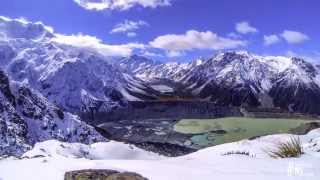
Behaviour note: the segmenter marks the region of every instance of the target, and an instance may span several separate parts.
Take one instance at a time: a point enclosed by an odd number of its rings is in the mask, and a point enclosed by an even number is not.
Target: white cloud
[[[136,37],[138,35],[134,32],[128,32],[127,35],[129,37]]]
[[[169,6],[171,1],[172,0],[74,0],[77,4],[84,8],[88,10],[94,10],[99,11],[108,9],[112,10],[116,9],[121,10],[127,10],[135,6],[141,6],[145,8],[155,8],[161,6]]]
[[[279,39],[278,35],[273,34],[271,35],[265,35],[264,38],[264,45],[268,46],[274,44],[279,43],[280,41],[280,37]]]
[[[143,57],[144,56],[153,57],[164,57],[162,54],[156,53],[149,51],[146,51],[142,52]]]
[[[258,32],[258,30],[250,25],[248,22],[240,22],[236,24],[236,31],[239,33],[243,34],[254,33]]]
[[[143,50],[147,48],[147,46],[143,44],[137,43],[133,43],[114,45],[103,43],[103,41],[94,36],[84,35],[80,33],[76,35],[67,35],[56,33],[52,27],[44,25],[42,22],[31,22],[23,18],[14,19],[7,17],[0,16],[0,39],[21,38],[29,38],[30,33],[32,34],[39,33],[43,34],[43,30],[51,33],[51,35],[45,37],[45,40],[49,40],[57,43],[77,47],[94,50],[104,55],[109,56],[127,56],[132,54],[134,50]],[[15,26],[10,26],[11,23],[14,23]],[[33,29],[33,25],[36,25]],[[44,40],[42,39],[36,39],[39,40]],[[8,23],[10,28],[8,28]]]
[[[141,20],[137,21],[135,21],[125,20],[125,21],[114,26],[114,27],[110,32],[111,34],[120,33],[126,33],[128,37],[135,37],[137,34],[133,31],[135,31],[144,26],[146,26],[149,24],[146,22]]]
[[[51,33],[54,33],[54,31],[53,27],[49,26],[46,25],[39,21],[37,22],[32,22],[27,19],[28,18],[23,17],[15,18],[11,18],[3,16],[0,16],[0,20],[8,22],[17,22],[21,24],[22,25],[32,25],[30,24],[38,25],[42,26],[45,30]]]
[[[178,35],[174,34],[171,34],[160,36],[155,39],[151,42],[149,43],[151,47],[167,50],[171,53],[168,54],[178,54],[175,52],[180,51],[190,50],[197,49],[210,49],[214,50],[231,49],[247,45],[247,42],[242,40],[237,40],[221,37],[217,35],[217,34],[210,31],[203,32],[199,32],[194,30],[190,30],[183,34]]]
[[[296,44],[301,43],[310,39],[308,36],[300,32],[295,31],[285,30],[281,35],[288,43],[292,44]]]
[[[178,57],[183,56],[186,54],[182,51],[167,51],[166,54],[168,57]]]
[[[131,55],[134,49],[144,49],[145,45],[137,43],[132,43],[117,45],[111,45],[102,43],[102,40],[99,39],[93,36],[84,35],[80,34],[74,35],[68,35],[56,34],[52,41],[62,44],[70,45],[72,46],[86,48],[95,50],[104,55],[109,56],[126,56]]]

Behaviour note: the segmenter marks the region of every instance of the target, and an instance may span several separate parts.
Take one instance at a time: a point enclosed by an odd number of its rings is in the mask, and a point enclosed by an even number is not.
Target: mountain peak
[[[159,63],[158,62],[152,59],[142,56],[135,54],[132,55],[127,58],[127,59],[131,61],[142,62],[153,64]]]
[[[0,37],[6,39],[18,39],[37,40],[41,40],[45,38],[50,38],[54,36],[52,27],[47,26],[40,22],[33,23],[21,18],[17,19],[13,19],[2,16],[0,16]]]

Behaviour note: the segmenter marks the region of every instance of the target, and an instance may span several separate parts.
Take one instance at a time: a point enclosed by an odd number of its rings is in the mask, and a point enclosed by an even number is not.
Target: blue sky
[[[15,18],[22,17],[30,21],[40,21],[54,28],[57,33],[69,35],[78,34],[93,36],[110,45],[115,45],[132,43],[143,44],[145,48],[133,49],[133,53],[144,54],[157,59],[166,59],[189,60],[201,56],[208,57],[219,51],[232,50],[247,50],[258,54],[279,55],[297,55],[310,57],[316,59],[320,56],[319,44],[320,40],[319,10],[320,0],[197,0],[88,0],[1,0],[0,15]]]

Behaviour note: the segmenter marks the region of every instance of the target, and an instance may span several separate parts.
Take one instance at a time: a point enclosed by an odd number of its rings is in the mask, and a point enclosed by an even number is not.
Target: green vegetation
[[[232,142],[253,137],[272,134],[283,133],[288,133],[290,129],[296,128],[297,127],[304,123],[312,122],[306,120],[284,119],[269,119],[230,117],[232,118],[210,119],[204,119],[196,120],[198,119],[183,120],[179,121],[174,127],[175,131],[186,134],[193,134],[192,141],[194,143],[201,146],[210,146],[225,143]],[[213,132],[219,130],[225,130],[226,134]]]
[[[272,158],[285,158],[300,157],[303,153],[303,149],[302,144],[299,138],[292,137],[289,142],[282,142],[277,145],[276,150],[274,150],[267,152]]]

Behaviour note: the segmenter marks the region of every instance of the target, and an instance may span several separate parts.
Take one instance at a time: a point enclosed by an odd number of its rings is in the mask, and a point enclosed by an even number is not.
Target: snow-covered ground
[[[320,175],[320,135],[320,128],[300,137],[303,143],[305,154],[299,158],[277,159],[273,159],[268,156],[265,151],[274,147],[277,142],[286,141],[292,136],[287,134],[267,136],[250,141],[244,140],[238,142],[221,145],[205,149],[189,155],[176,158],[166,158],[131,146],[116,142],[100,143],[89,146],[78,144],[72,144],[62,143],[55,141],[49,141],[37,144],[34,149],[26,153],[23,157],[30,157],[22,159],[8,158],[0,160],[0,179],[5,180],[18,180],[22,179],[43,180],[62,180],[66,171],[84,169],[112,169],[120,171],[129,171],[138,173],[152,180],[210,180],[214,179],[233,180],[237,179],[242,180],[290,180],[295,179],[318,180]],[[250,156],[242,155],[224,155],[233,151],[242,151],[249,152]]]

